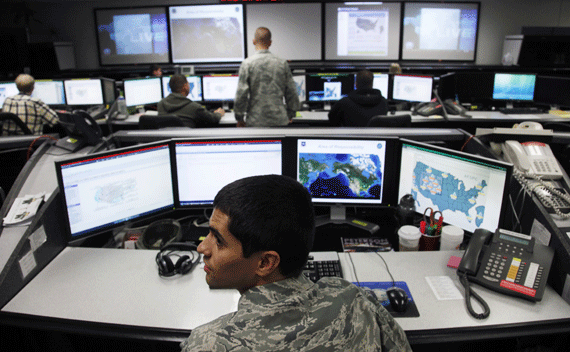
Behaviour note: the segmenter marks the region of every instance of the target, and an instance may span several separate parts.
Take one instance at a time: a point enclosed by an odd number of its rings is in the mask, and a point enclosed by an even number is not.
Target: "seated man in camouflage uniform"
[[[184,351],[411,351],[405,333],[370,291],[366,291],[340,278],[323,278],[315,284],[301,274],[314,239],[314,213],[310,195],[299,182],[284,176],[271,175],[245,178],[226,185],[215,197],[213,213],[210,220],[210,233],[197,249],[204,257],[207,284],[212,288],[236,288],[241,294],[238,310],[194,329],[188,339],[180,345]]]

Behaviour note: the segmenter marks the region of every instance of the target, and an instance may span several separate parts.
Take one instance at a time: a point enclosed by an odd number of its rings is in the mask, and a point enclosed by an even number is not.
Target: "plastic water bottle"
[[[121,115],[128,115],[128,113],[125,99],[123,96],[119,96],[118,99],[118,110]]]

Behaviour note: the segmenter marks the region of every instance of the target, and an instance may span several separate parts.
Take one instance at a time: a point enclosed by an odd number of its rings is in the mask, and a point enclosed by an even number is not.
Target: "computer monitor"
[[[306,101],[306,78],[304,74],[302,75],[293,75],[293,79],[295,83],[296,88],[300,103]]]
[[[162,85],[160,77],[148,77],[150,78],[128,79],[123,81],[123,85],[125,97],[125,100],[127,107],[137,106],[141,106],[158,103],[162,98]]]
[[[282,154],[283,138],[272,138],[238,138],[228,139],[224,138],[212,139],[176,140],[172,141],[174,157],[174,164],[175,196],[177,204],[182,207],[194,207],[207,208],[212,206],[214,198],[218,191],[227,184],[244,177],[271,174],[282,174],[283,163]]]
[[[444,100],[449,99],[456,100],[456,79],[455,81],[456,76],[455,72],[451,72],[440,76],[437,85],[437,89],[440,99]]]
[[[354,91],[355,85],[355,73],[316,73],[306,75],[306,84],[308,101],[315,102],[330,102],[337,101],[347,96],[350,92]]]
[[[63,203],[70,240],[74,241],[106,231],[130,221],[144,218],[174,209],[171,160],[170,156],[169,143],[163,141],[88,155],[55,162],[59,188],[63,195]]]
[[[16,95],[20,92],[19,91],[14,81],[10,81],[12,82],[0,82],[0,109],[3,104],[5,99],[12,96]]]
[[[395,200],[395,177],[398,169],[394,167],[397,157],[397,138],[360,138],[338,137],[297,137],[294,146],[295,150],[293,159],[296,163],[294,172],[295,178],[311,193],[313,204],[331,207],[330,221],[337,222],[346,221],[346,206],[364,206],[369,207],[393,204]]]
[[[66,105],[64,85],[63,80],[36,80],[34,85],[34,89],[32,93],[32,97],[38,98],[48,105]]]
[[[101,78],[101,81],[103,85],[103,91],[104,103],[107,104],[111,104],[115,101],[117,97],[117,93],[115,81],[114,79],[105,78]]]
[[[570,77],[542,76],[536,76],[536,82],[534,96],[534,102],[537,104],[544,104],[554,108],[570,108]]]
[[[455,86],[457,99],[462,103],[468,103],[473,104],[486,103],[491,101],[493,95],[494,73],[492,72],[457,72],[455,79]]]
[[[429,208],[442,213],[444,223],[459,227],[471,233],[478,228],[482,228],[492,231],[503,225],[504,210],[507,203],[508,189],[513,167],[511,164],[445,148],[408,140],[401,139],[401,155],[398,199],[407,194],[411,194],[415,201],[416,212],[423,214]]]
[[[244,16],[242,4],[216,4],[214,5],[203,5],[173,6],[169,7],[169,14],[172,54],[172,62],[177,63],[193,62],[197,63],[216,62],[241,62],[245,56]]]
[[[104,100],[102,84],[102,80],[98,78],[92,79],[86,78],[88,79],[73,79],[64,81],[65,93],[67,105],[100,105],[104,104]]]
[[[392,85],[392,99],[395,100],[413,102],[427,102],[431,101],[433,92],[433,76],[417,75],[408,75],[398,74],[393,76]]]
[[[536,74],[525,74],[503,73],[495,73],[493,91],[493,99],[496,100],[519,101],[533,101],[536,78]]]
[[[187,97],[193,101],[202,101],[202,83],[201,76],[186,75],[189,85],[190,91]],[[162,87],[163,97],[167,97],[171,92],[169,84],[171,76],[162,76]]]
[[[374,73],[373,88],[381,91],[383,97],[387,99],[389,95],[389,87],[390,75],[386,73]]]
[[[227,104],[234,101],[238,85],[239,75],[223,74],[218,75],[206,75],[202,77],[203,91],[203,100],[207,102],[220,102]],[[224,106],[224,110],[228,108],[228,106]]]

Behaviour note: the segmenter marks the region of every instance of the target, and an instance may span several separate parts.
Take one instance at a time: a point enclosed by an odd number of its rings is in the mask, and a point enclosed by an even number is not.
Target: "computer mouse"
[[[407,308],[408,302],[408,296],[405,290],[397,287],[393,287],[386,290],[386,293],[391,306],[394,311],[399,312],[405,312]]]

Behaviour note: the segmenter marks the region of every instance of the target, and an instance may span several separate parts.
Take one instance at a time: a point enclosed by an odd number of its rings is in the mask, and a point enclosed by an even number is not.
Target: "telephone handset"
[[[513,140],[506,140],[502,147],[503,153],[506,159],[511,162],[521,171],[529,177],[533,175],[539,176],[545,179],[561,179],[563,175],[559,165],[551,149],[547,144],[540,142],[525,142],[521,143]]]

